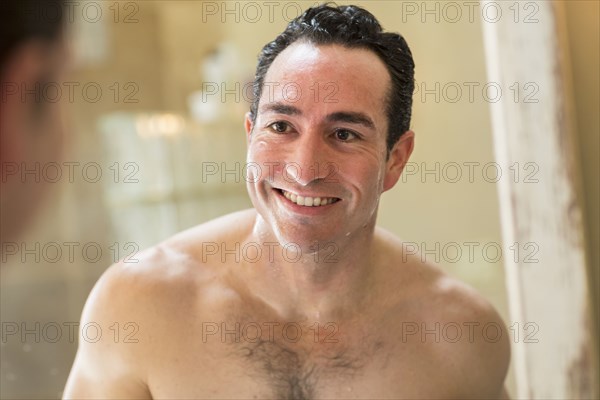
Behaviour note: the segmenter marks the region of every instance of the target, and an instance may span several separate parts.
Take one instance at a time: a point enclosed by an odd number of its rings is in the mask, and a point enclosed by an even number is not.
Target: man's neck
[[[314,321],[351,318],[373,294],[370,290],[374,280],[377,265],[372,251],[375,225],[374,221],[360,230],[336,240],[323,243],[307,245],[312,251],[290,251],[296,246],[287,246],[285,251],[274,251],[246,269],[247,288],[284,318]],[[263,242],[267,236],[273,242],[279,242],[274,235],[265,235],[264,231],[259,235]],[[257,215],[257,225],[265,222]],[[256,241],[256,237],[251,237],[249,241]],[[252,236],[257,235],[255,229]]]

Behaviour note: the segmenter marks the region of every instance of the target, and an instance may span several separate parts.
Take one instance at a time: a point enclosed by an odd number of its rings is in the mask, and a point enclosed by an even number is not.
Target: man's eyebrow
[[[372,119],[365,114],[358,112],[334,112],[336,113],[329,114],[326,118],[328,122],[343,122],[362,125],[366,127],[375,130],[375,125]]]
[[[260,112],[263,113],[270,112],[287,115],[300,115],[302,114],[301,110],[296,107],[277,102],[269,103],[264,105],[260,108]]]
[[[329,122],[344,122],[352,124],[358,124],[374,130],[375,129],[375,125],[372,119],[365,114],[360,112],[342,111],[328,114],[325,121]],[[265,113],[270,112],[287,115],[302,115],[302,111],[296,107],[278,102],[264,104],[260,109],[260,113]]]

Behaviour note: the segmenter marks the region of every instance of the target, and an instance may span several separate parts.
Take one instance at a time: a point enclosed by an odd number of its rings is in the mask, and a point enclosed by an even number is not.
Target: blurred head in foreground
[[[1,165],[0,196],[1,223],[0,240],[2,244],[16,240],[31,220],[49,186],[42,171],[51,163],[59,163],[62,151],[63,135],[59,97],[55,88],[60,85],[66,62],[66,49],[64,35],[64,23],[63,0],[2,0],[0,4],[0,161]]]

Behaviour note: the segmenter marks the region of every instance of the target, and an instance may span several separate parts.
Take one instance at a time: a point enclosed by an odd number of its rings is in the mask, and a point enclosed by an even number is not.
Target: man
[[[413,149],[414,133],[409,130],[414,66],[409,48],[401,35],[382,32],[378,21],[365,10],[353,6],[331,7],[325,5],[312,8],[289,24],[286,30],[261,51],[255,82],[256,99],[245,121],[248,145],[248,190],[255,208],[222,217],[182,233],[145,252],[137,264],[118,263],[107,270],[90,295],[82,316],[82,340],[65,392],[65,398],[264,399],[432,398],[489,399],[505,398],[503,384],[509,361],[509,346],[502,321],[492,307],[474,291],[417,258],[403,253],[402,241],[375,225],[380,195],[395,185]]]
[[[15,241],[30,221],[37,210],[49,185],[39,178],[39,171],[46,163],[59,161],[62,151],[63,131],[59,101],[48,101],[44,91],[47,84],[60,82],[66,66],[66,47],[63,32],[63,1],[51,0],[9,0],[0,2],[0,164],[1,168],[0,193],[0,243]]]

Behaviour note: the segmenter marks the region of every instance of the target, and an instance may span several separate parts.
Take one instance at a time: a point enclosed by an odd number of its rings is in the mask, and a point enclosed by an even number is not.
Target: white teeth
[[[330,204],[334,202],[336,198],[305,197],[301,196],[282,190],[283,195],[288,199],[293,202],[301,206],[314,207],[322,206]]]

